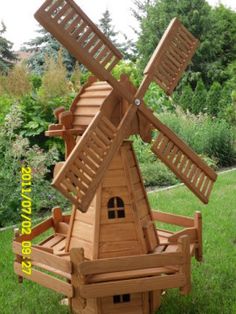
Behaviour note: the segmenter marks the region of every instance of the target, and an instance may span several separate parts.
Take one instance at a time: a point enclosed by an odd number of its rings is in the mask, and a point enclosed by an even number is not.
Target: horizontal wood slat
[[[194,219],[188,217],[177,215],[167,213],[158,211],[152,211],[152,215],[153,219],[154,220],[165,223],[169,224],[173,224],[178,226],[187,227],[193,227],[194,225]]]
[[[15,262],[14,265],[14,270],[16,274],[34,282],[35,282],[45,287],[53,290],[59,293],[61,293],[70,298],[73,296],[73,289],[72,285],[68,283],[51,276],[47,274],[34,269],[32,269],[32,274],[30,275],[26,275],[22,270],[22,265],[19,263]]]
[[[31,233],[32,234],[26,235],[22,235],[18,238],[15,240],[19,242],[25,241],[29,241],[33,239],[39,235],[40,235],[46,231],[54,226],[52,217],[48,219],[32,228]]]
[[[80,264],[79,268],[81,274],[86,275],[99,274],[104,273],[124,271],[150,268],[168,266],[180,264],[183,262],[183,257],[181,253],[163,253],[161,254],[155,254],[134,256],[117,258],[113,259],[103,259],[94,261],[84,262]]]
[[[68,261],[64,259],[54,255],[38,249],[32,247],[31,250],[31,259],[36,262],[47,265],[61,271],[65,273],[71,273],[72,271],[71,263]],[[18,255],[22,256],[22,244],[14,241],[13,244],[13,252]]]
[[[128,280],[113,281],[109,282],[92,284],[82,285],[80,287],[80,293],[82,297],[87,298],[93,298],[125,294],[128,293],[135,293],[139,292],[150,291],[158,289],[164,289],[182,287],[185,283],[185,276],[181,274],[176,274],[174,275],[168,275],[148,277],[136,279]]]

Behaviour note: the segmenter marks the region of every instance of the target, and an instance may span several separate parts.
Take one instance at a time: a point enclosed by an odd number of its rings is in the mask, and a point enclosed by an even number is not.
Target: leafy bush
[[[178,181],[174,174],[161,162],[157,160],[155,162],[151,163],[141,163],[140,166],[145,187],[146,186],[167,186],[176,184]]]
[[[4,124],[0,126],[0,187],[1,191],[0,212],[0,227],[5,225],[14,223],[20,220],[21,185],[20,178],[21,177],[20,170],[22,166],[30,166],[32,169],[32,207],[33,213],[39,213],[43,210],[52,208],[54,206],[61,205],[64,209],[67,203],[61,196],[51,188],[50,183],[45,179],[49,172],[49,168],[58,160],[58,154],[57,149],[52,148],[46,153],[36,145],[32,146],[31,147],[28,139],[19,134],[19,130],[23,125],[22,114],[19,105],[13,104],[8,115],[5,117]]]
[[[39,90],[39,96],[41,96],[42,100],[46,102],[52,99],[52,98],[59,97],[63,96],[69,93],[69,82],[67,78],[67,72],[66,68],[63,63],[62,53],[61,49],[58,54],[58,57],[56,62],[52,56],[46,58],[44,75],[42,77],[42,85]]]
[[[225,120],[215,119],[210,118],[207,114],[200,114],[197,116],[189,113],[185,113],[178,107],[175,113],[166,112],[160,115],[159,118],[181,137],[199,154],[203,154],[209,157],[214,160],[214,159],[218,160],[218,166],[229,166],[234,164],[236,160],[236,154],[234,146],[235,139],[234,137],[233,128]]]
[[[4,95],[0,95],[0,125],[2,124],[7,113],[9,112],[10,108],[11,105],[13,100],[12,101],[12,97],[6,94],[2,94]]]
[[[12,96],[18,97],[22,97],[23,95],[30,94],[32,90],[32,86],[30,80],[30,75],[26,67],[22,64],[18,64],[13,67],[9,72],[5,82],[5,88],[7,93]]]

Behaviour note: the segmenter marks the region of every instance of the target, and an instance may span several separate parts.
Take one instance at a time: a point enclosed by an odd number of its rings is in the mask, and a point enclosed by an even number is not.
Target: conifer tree
[[[1,25],[0,34],[0,72],[7,73],[9,69],[13,66],[15,60],[17,59],[16,56],[12,50],[13,44],[3,36],[6,31],[6,27],[4,23],[2,21]]]
[[[197,114],[201,112],[205,112],[206,111],[207,103],[207,91],[203,82],[201,78],[200,80],[198,80],[196,88],[194,92],[192,100],[192,104],[191,108],[192,113]]]
[[[207,106],[207,112],[212,116],[213,116],[217,117],[220,111],[220,102],[222,89],[221,85],[217,82],[214,82],[211,87],[208,93],[207,98],[207,102],[206,100]]]

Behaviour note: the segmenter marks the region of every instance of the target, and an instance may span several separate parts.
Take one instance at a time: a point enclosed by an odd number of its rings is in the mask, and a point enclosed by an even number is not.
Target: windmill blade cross
[[[87,210],[106,169],[125,137],[127,128],[138,109],[143,115],[160,133],[153,145],[152,150],[203,202],[207,203],[213,183],[216,179],[216,174],[180,139],[168,128],[157,119],[144,103],[143,98],[151,82],[155,81],[169,96],[173,92],[193,55],[198,45],[198,41],[177,19],[173,19],[163,36],[144,72],[144,79],[135,95],[123,86],[112,76],[111,71],[122,58],[121,54],[79,7],[73,0],[47,0],[35,14],[36,19],[83,64],[100,79],[108,82],[120,96],[126,99],[131,105],[117,128],[101,113],[97,115],[72,152],[64,165],[53,182],[54,186],[75,205],[82,211]],[[101,133],[105,126],[105,131],[102,137]],[[101,143],[101,149],[98,148]]]

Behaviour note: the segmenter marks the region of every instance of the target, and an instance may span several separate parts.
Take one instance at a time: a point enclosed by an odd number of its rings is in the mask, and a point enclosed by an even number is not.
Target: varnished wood
[[[191,287],[191,265],[190,246],[190,240],[188,236],[184,235],[179,238],[179,249],[182,253],[184,257],[184,262],[180,269],[181,273],[183,273],[185,277],[185,284],[180,288],[181,293],[185,295],[190,293]]]
[[[74,291],[72,301],[71,300],[72,307],[72,311],[75,313],[81,313],[81,312],[86,306],[86,299],[81,297],[80,290],[80,286],[85,284],[85,279],[83,275],[79,272],[78,265],[84,261],[84,251],[85,250],[77,248],[79,249],[72,249],[70,252],[70,257],[72,264],[73,270],[71,278],[71,282],[73,286]]]
[[[61,293],[65,295],[70,298],[73,294],[73,290],[72,285],[69,284],[63,281],[51,276],[47,274],[34,269],[32,269],[32,274],[30,275],[26,275],[22,270],[22,265],[16,262],[14,264],[14,270],[18,275],[28,279],[29,280],[33,281],[45,287],[53,290],[59,293]]]
[[[37,267],[68,279],[68,284],[34,269],[31,280],[68,296],[73,313],[87,314],[118,313],[147,314],[154,313],[160,305],[162,289],[179,288],[182,294],[189,293],[191,286],[191,272],[190,259],[194,254],[198,260],[202,260],[201,215],[197,212],[194,219],[161,212],[151,212],[141,175],[134,152],[125,138],[134,134],[139,134],[145,142],[151,142],[151,129],[159,130],[159,134],[151,150],[206,204],[217,176],[192,150],[169,129],[159,121],[144,103],[143,98],[151,82],[157,82],[168,95],[172,93],[189,62],[197,46],[198,42],[176,18],[172,21],[153,55],[144,72],[144,79],[138,91],[123,74],[119,82],[110,73],[122,56],[73,0],[57,1],[47,0],[35,15],[38,21],[81,62],[98,77],[90,77],[88,81],[81,89],[67,112],[64,108],[58,108],[54,113],[59,123],[50,126],[46,134],[50,136],[61,136],[64,140],[66,148],[65,162],[59,164],[55,167],[53,184],[73,205],[71,216],[63,216],[59,206],[53,209],[52,218],[33,228],[31,236],[21,236],[17,235],[13,243],[13,250],[17,257],[14,270],[21,276],[19,262],[22,255],[21,248],[21,240],[31,240],[50,228],[54,228],[54,234],[32,247],[32,259],[33,267]],[[125,216],[112,219],[108,214],[108,203],[110,199],[119,197],[123,199]],[[184,227],[182,231],[172,232],[155,228],[155,221],[167,223]],[[115,307],[112,301],[113,295],[130,294],[131,301]],[[116,199],[115,203],[117,212],[120,208]],[[97,78],[105,81],[100,82]]]
[[[202,217],[201,212],[197,211],[195,214],[194,219],[194,226],[196,229],[197,239],[197,243],[198,245],[195,251],[195,256],[198,261],[202,261],[203,257],[202,246]]]

